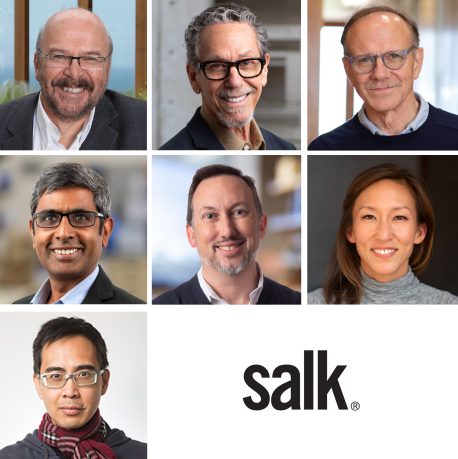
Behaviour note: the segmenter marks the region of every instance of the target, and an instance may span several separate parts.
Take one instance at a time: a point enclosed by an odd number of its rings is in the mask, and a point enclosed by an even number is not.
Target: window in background
[[[4,83],[5,81],[14,79],[14,0],[3,0],[0,4],[0,16],[1,20],[0,35],[0,41],[1,45],[0,52],[0,84]]]

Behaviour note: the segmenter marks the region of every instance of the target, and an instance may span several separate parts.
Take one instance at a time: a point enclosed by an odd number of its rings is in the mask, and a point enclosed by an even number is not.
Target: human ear
[[[33,376],[33,380],[35,385],[36,391],[40,399],[43,400],[43,387],[39,378],[38,375],[34,374]]]
[[[105,217],[104,219],[102,231],[102,245],[103,247],[107,247],[113,228],[114,224],[113,219],[110,217]]]
[[[265,65],[262,72],[262,86],[264,87],[267,83],[268,70],[268,66],[270,61],[270,56],[268,53],[264,55],[265,61]]]
[[[418,227],[414,241],[414,244],[419,244],[423,242],[426,236],[427,232],[427,227],[425,223],[423,223]]]
[[[186,67],[187,74],[192,88],[195,93],[198,94],[201,92],[200,86],[198,81],[197,80],[197,70],[193,65],[187,64]]]
[[[352,228],[351,228],[347,231],[346,236],[347,240],[351,243],[356,243],[356,241]]]
[[[101,395],[104,395],[106,392],[108,388],[110,376],[111,375],[109,370],[107,368],[104,373],[103,373],[101,377],[102,381],[102,390]]]
[[[195,233],[193,228],[192,225],[187,224],[186,226],[186,230],[188,241],[193,248],[195,248],[197,244],[196,243]]]

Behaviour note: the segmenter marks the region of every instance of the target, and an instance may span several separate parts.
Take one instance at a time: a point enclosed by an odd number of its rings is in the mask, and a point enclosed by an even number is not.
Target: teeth
[[[240,102],[247,96],[245,95],[238,97],[227,97],[226,99],[227,101],[237,103],[235,102]]]
[[[219,246],[218,248],[221,250],[225,251],[229,251],[234,249],[238,246],[233,245],[235,246]]]
[[[396,250],[394,249],[373,249],[374,252],[378,254],[387,255],[394,252]]]
[[[64,250],[60,249],[54,249],[54,252],[61,255],[68,255],[76,253],[79,250],[77,249],[68,249]]]
[[[67,92],[77,94],[82,92],[83,90],[83,88],[78,88],[64,87],[64,91]]]

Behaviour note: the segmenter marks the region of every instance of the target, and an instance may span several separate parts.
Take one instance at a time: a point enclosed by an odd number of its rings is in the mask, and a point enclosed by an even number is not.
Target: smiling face
[[[93,417],[99,405],[100,397],[107,391],[109,379],[109,372],[107,369],[102,376],[98,376],[96,384],[78,388],[72,379],[68,379],[63,388],[48,388],[43,386],[39,379],[35,374],[34,381],[38,395],[44,402],[46,409],[54,424],[69,430],[81,428]],[[95,346],[91,341],[82,336],[69,336],[45,345],[42,350],[42,359],[40,374],[52,371],[59,371],[70,374],[83,369],[97,371],[101,370],[100,365],[97,359]]]
[[[100,217],[96,218],[95,224],[89,227],[75,228],[69,222],[67,217],[63,217],[58,228],[40,228],[30,219],[29,229],[39,261],[48,273],[52,285],[58,283],[65,286],[67,292],[91,273],[95,268],[101,255],[102,248],[107,246],[113,225],[112,218],[103,219],[102,231],[100,231]],[[44,193],[40,198],[35,212],[54,211],[64,213],[75,211],[97,211],[91,191],[85,188],[72,187],[62,189],[48,193]]]
[[[361,74],[355,72],[346,58],[342,59],[348,79],[359,95],[364,101],[368,118],[375,117],[377,113],[384,113],[395,111],[402,115],[405,112],[416,110],[416,100],[413,91],[413,83],[418,77],[421,70],[423,59],[423,48],[418,48],[407,55],[406,63],[399,70],[390,70],[382,63],[381,58],[377,58],[375,67],[372,72]],[[408,25],[398,16],[392,13],[378,12],[361,18],[356,21],[349,30],[346,39],[346,54],[353,56],[372,54],[382,54],[389,51],[407,49],[413,45],[412,33]]]
[[[254,110],[261,95],[262,89],[267,82],[268,64],[271,56],[265,54],[266,64],[261,74],[254,78],[242,78],[235,67],[231,67],[229,75],[223,80],[209,80],[204,76],[203,72],[188,64],[187,69],[189,79],[194,92],[202,94],[202,104],[207,115],[216,120],[222,125],[230,129],[240,128],[248,124],[253,117]],[[255,30],[248,23],[220,23],[205,27],[200,33],[199,40],[198,56],[200,62],[211,61],[222,61],[233,62],[245,58],[262,57],[260,51]]]
[[[365,274],[380,282],[389,282],[404,276],[408,272],[409,261],[414,245],[422,243],[426,235],[427,228],[425,224],[418,224],[415,200],[410,190],[405,184],[391,180],[380,180],[363,190],[355,201],[352,214],[352,226],[347,235],[348,242],[356,244],[356,249],[361,260],[361,267]]]
[[[252,193],[247,184],[239,177],[228,175],[220,175],[203,180],[198,186],[192,199],[193,217],[193,224],[186,227],[188,239],[192,247],[196,247],[202,262],[204,275],[211,276],[213,272],[231,275],[242,273],[247,267],[253,267],[260,240],[264,237],[267,220],[266,215],[259,216],[257,211]]]
[[[103,95],[108,81],[110,66],[110,60],[106,61],[103,69],[95,70],[83,70],[76,59],[66,68],[52,68],[46,65],[44,57],[36,51],[34,61],[36,78],[39,82],[41,87],[41,101],[46,112],[51,119],[70,120],[78,120],[86,117],[97,104]],[[107,57],[110,51],[108,36],[105,28],[96,15],[80,9],[66,11],[57,14],[50,19],[44,29],[39,45],[44,54],[54,53],[72,56],[78,56]]]

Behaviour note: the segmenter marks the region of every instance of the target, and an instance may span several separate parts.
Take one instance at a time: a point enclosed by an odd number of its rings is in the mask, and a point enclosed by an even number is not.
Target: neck
[[[211,287],[219,297],[223,299],[230,304],[248,304],[250,300],[249,295],[257,286],[259,281],[259,274],[254,260],[250,265],[245,268],[241,273],[234,275],[229,275],[221,273],[207,266],[203,266],[203,276],[205,280]]]
[[[383,112],[374,111],[369,107],[365,105],[364,108],[367,116],[372,123],[373,123],[384,132],[389,135],[399,135],[416,116],[420,108],[420,104],[412,90],[411,93],[401,106],[389,111]]]

